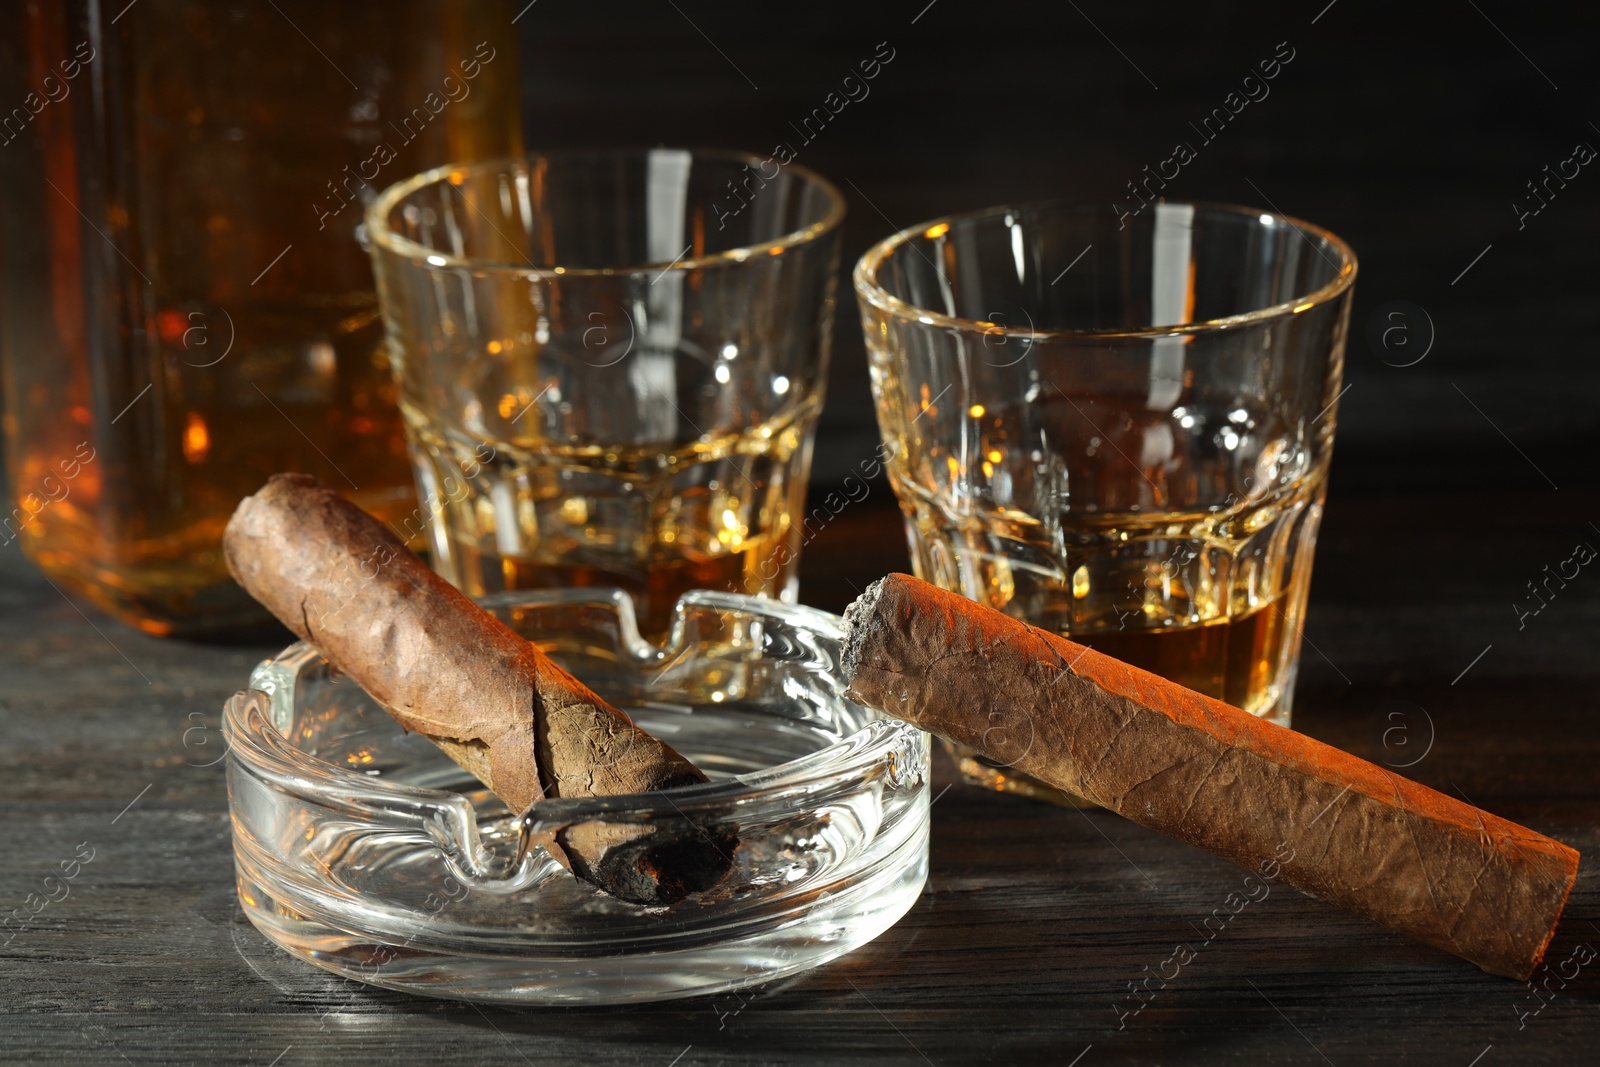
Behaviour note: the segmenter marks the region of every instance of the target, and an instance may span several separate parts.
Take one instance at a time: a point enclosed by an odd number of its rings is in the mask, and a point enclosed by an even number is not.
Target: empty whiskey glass
[[[422,505],[404,533],[426,530],[437,570],[472,595],[527,588],[616,586],[633,595],[644,632],[660,637],[679,594],[695,588],[795,599],[800,528],[814,426],[823,400],[844,204],[835,187],[808,170],[755,156],[660,149],[558,153],[431,171],[389,188],[368,209],[367,226],[388,343]]]
[[[1324,501],[1356,260],[1348,245],[1324,229],[1277,214],[1233,206],[1164,202],[1133,212],[1050,203],[999,207],[916,226],[879,243],[854,270],[888,474],[905,515],[914,569],[927,580],[1281,724],[1289,720],[1314,543]],[[1056,800],[1071,798],[959,749],[961,771],[970,781]]]

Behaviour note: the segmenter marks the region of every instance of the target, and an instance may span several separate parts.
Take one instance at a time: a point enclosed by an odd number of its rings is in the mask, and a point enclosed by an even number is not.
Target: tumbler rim
[[[1279,212],[1222,202],[1162,198],[1158,203],[1187,205],[1199,210],[1260,218],[1264,215],[1293,227],[1304,239],[1321,238],[1335,250],[1341,260],[1336,277],[1318,289],[1277,304],[1232,315],[1186,323],[1129,329],[1043,329],[1013,326],[952,316],[916,305],[889,294],[877,281],[876,273],[893,251],[938,227],[1008,213],[1042,209],[1110,213],[1107,206],[1046,199],[998,205],[944,216],[905,228],[874,244],[856,263],[851,278],[859,299],[880,311],[910,322],[988,336],[1009,336],[1034,339],[1137,339],[1187,335],[1231,329],[1301,313],[1334,301],[1353,286],[1358,270],[1358,259],[1349,244],[1325,228]]]
[[[363,218],[368,243],[380,249],[435,268],[465,270],[486,274],[504,274],[551,280],[577,278],[608,277],[709,268],[744,263],[760,255],[776,255],[819,240],[840,229],[847,205],[838,187],[813,169],[794,163],[779,164],[781,169],[792,173],[821,190],[828,200],[827,212],[817,222],[774,239],[697,257],[599,267],[534,266],[491,259],[463,257],[428,247],[398,234],[385,221],[398,202],[427,186],[444,182],[459,184],[468,173],[490,171],[514,164],[540,160],[623,159],[673,147],[663,146],[536,150],[469,163],[445,164],[405,178],[383,189],[368,207]],[[694,158],[755,165],[773,158],[739,150],[680,147]]]

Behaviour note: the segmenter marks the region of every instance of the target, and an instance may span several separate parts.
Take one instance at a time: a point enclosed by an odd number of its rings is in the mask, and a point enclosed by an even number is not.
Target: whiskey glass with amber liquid
[[[0,373],[10,494],[0,507],[0,551],[25,551],[54,583],[149,633],[193,635],[251,627],[269,618],[230,578],[221,551],[222,528],[238,502],[279,470],[311,471],[378,516],[399,522],[416,506],[368,257],[357,239],[365,204],[393,180],[450,160],[498,156],[521,150],[517,63],[511,0],[236,0],[142,0],[138,3],[0,1],[0,99],[27,104],[0,117]]]
[[[869,250],[854,271],[888,473],[904,514],[914,569],[922,578],[1282,725],[1289,723],[1316,534],[1324,503],[1356,260],[1346,243],[1319,227],[1270,212],[1220,205],[1160,202],[1135,211],[1046,203],[994,208],[909,228]],[[1065,803],[1073,798],[952,745],[962,776],[974,783]]]
[[[541,154],[425,173],[387,190],[367,212],[367,231],[421,504],[398,528],[426,538],[438,571],[470,594],[563,587],[611,587],[629,593],[642,634],[663,637],[680,593],[703,588],[794,601],[804,499],[814,427],[823,402],[844,200],[833,186],[807,169],[754,156],[662,148]]]

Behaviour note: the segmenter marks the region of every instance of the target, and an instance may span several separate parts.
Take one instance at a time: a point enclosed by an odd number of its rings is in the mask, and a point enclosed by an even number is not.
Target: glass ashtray
[[[693,591],[678,602],[666,645],[654,646],[639,636],[630,599],[618,590],[573,589],[501,594],[481,602],[569,671],[704,770],[712,782],[666,792],[592,799],[547,798],[519,817],[425,738],[405,733],[361,688],[302,642],[260,665],[225,715],[228,779],[239,897],[252,924],[289,953],[353,980],[435,997],[525,1005],[637,1002],[710,994],[789,976],[835,958],[876,937],[909,910],[926,880],[929,815],[927,734],[847,701],[838,662],[840,619],[823,612],[740,595]],[[536,842],[591,820],[704,826],[719,839],[738,837],[731,871],[716,887],[667,906],[626,904],[571,876]]]

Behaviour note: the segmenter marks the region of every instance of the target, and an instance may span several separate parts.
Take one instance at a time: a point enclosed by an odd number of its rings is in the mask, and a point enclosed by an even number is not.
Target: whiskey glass
[[[471,595],[549,587],[616,587],[633,596],[645,634],[660,636],[679,594],[696,587],[794,601],[803,504],[814,428],[823,399],[844,203],[834,186],[806,169],[748,155],[659,148],[546,154],[428,172],[386,190],[367,211],[367,231],[421,506],[402,533],[426,529],[437,570]]]
[[[877,244],[854,271],[887,472],[903,511],[914,570],[922,578],[1273,721],[1288,726],[1316,534],[1325,497],[1356,259],[1348,245],[1324,229],[1271,212],[1216,204],[1158,202],[1134,211],[1049,203],[998,207],[915,226]],[[1067,796],[958,747],[953,754],[968,781],[1065,803]]]

